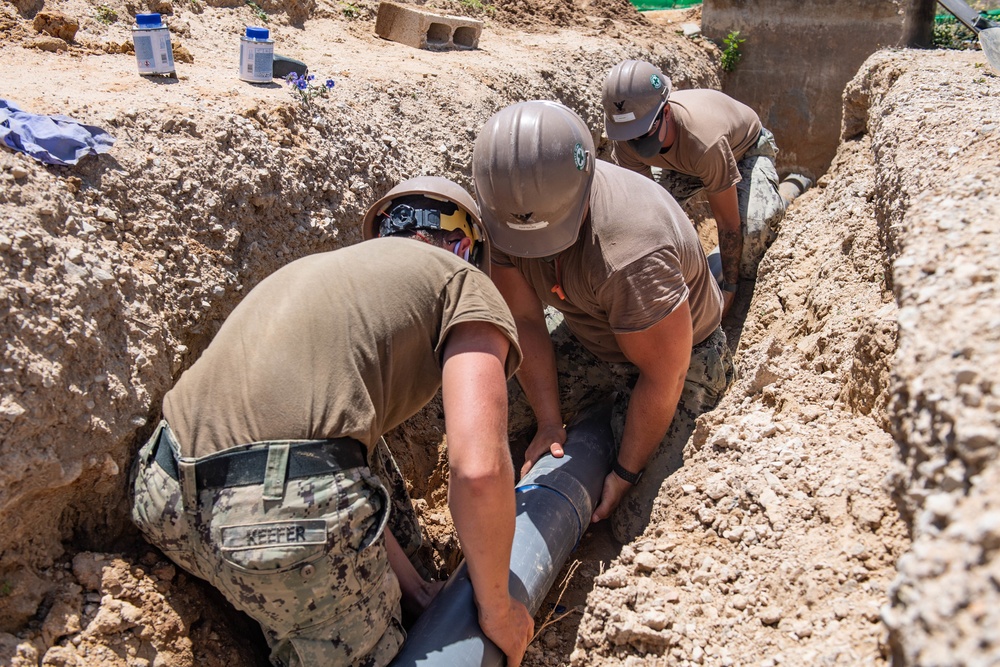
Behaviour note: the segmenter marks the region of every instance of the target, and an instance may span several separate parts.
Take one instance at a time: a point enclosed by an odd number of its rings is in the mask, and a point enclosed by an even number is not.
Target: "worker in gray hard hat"
[[[521,361],[513,317],[489,277],[469,263],[489,258],[488,240],[480,227],[475,201],[459,186],[443,178],[425,177],[402,183],[373,205],[364,219],[364,237],[386,237],[300,258],[263,279],[228,316],[209,346],[163,398],[163,420],[139,451],[132,477],[132,519],[148,539],[182,568],[214,585],[231,603],[261,624],[275,667],[384,666],[393,660],[405,639],[404,610],[419,616],[443,585],[423,579],[409,558],[421,537],[401,474],[382,436],[425,406],[441,390],[449,466],[448,504],[466,559],[480,627],[514,665],[520,664],[534,627],[530,612],[509,593],[509,571],[515,524],[514,471],[507,439],[507,382]]]
[[[751,108],[716,90],[702,89],[672,91],[670,79],[654,64],[637,60],[626,60],[613,66],[604,81],[602,94],[607,137],[612,141],[611,156],[614,163],[657,180],[682,204],[703,189],[717,225],[722,266],[716,269],[728,312],[742,279],[752,281],[766,248],[773,242],[788,202],[780,189],[774,160],[778,150],[771,132],[763,127],[757,114]],[[792,175],[801,182],[797,194],[812,184],[806,177]]]
[[[538,426],[525,454],[522,476],[544,454],[563,456],[568,415],[615,393],[614,428],[618,452],[591,520],[595,522],[610,517],[615,538],[625,543],[643,531],[662,480],[677,466],[696,417],[716,405],[732,379],[732,361],[721,326],[722,298],[692,224],[672,196],[647,178],[595,158],[594,139],[585,124],[572,110],[556,102],[534,101],[510,105],[489,119],[478,135],[473,152],[473,176],[482,218],[493,244],[493,279],[512,310],[525,360],[516,376]],[[512,405],[512,420],[520,402],[518,397]]]

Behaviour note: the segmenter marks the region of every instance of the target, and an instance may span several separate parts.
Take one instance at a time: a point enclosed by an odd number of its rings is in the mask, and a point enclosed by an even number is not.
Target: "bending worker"
[[[630,541],[645,529],[661,482],[677,466],[696,417],[717,404],[732,378],[732,361],[721,324],[722,298],[691,222],[669,194],[647,178],[595,158],[594,141],[584,122],[570,109],[554,102],[532,101],[509,106],[490,118],[475,141],[473,171],[482,217],[493,243],[493,279],[513,313],[526,361],[516,375],[537,420],[537,430],[527,450],[522,475],[546,452],[562,457],[566,436],[564,416],[617,391],[613,426],[619,451],[591,520],[596,522],[611,516],[614,535],[621,542]]]
[[[708,89],[671,91],[671,81],[656,66],[644,61],[626,60],[612,67],[603,84],[603,102],[607,137],[612,141],[611,158],[617,165],[653,178],[653,166],[662,170],[658,181],[682,204],[704,188],[717,227],[721,260],[723,298],[726,312],[732,303],[741,279],[754,280],[760,260],[774,239],[788,203],[779,192],[779,181],[774,160],[778,151],[772,133],[763,127],[755,111],[721,92]]]
[[[421,579],[393,532],[401,522],[394,514],[410,500],[389,497],[402,486],[380,477],[396,469],[381,436],[417,412],[442,389],[450,471],[449,504],[468,566],[482,629],[517,666],[534,629],[529,611],[507,593],[515,514],[513,471],[506,435],[506,381],[522,359],[511,314],[487,276],[464,257],[480,262],[490,257],[474,201],[463,188],[443,178],[425,177],[401,184],[373,206],[365,219],[365,237],[396,235],[298,259],[262,280],[233,311],[206,350],[163,399],[163,421],[139,452],[134,481],[133,519],[149,540],[183,568],[217,587],[233,605],[259,622],[271,648],[271,663],[283,666],[386,665],[404,641],[400,601],[421,612],[440,588]]]

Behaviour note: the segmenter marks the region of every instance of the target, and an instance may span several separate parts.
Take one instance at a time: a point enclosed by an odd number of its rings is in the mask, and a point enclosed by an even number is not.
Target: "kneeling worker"
[[[570,109],[554,102],[532,101],[509,106],[489,119],[476,140],[472,167],[482,216],[493,244],[493,279],[512,310],[525,358],[517,377],[537,420],[537,431],[528,448],[522,475],[546,452],[562,457],[566,436],[564,415],[617,392],[615,435],[619,448],[612,472],[608,474],[592,522],[611,517],[615,538],[626,543],[645,529],[661,482],[678,463],[697,416],[715,407],[732,379],[732,360],[721,325],[722,298],[691,222],[670,195],[647,178],[595,158],[594,139],[584,122]]]
[[[518,666],[534,628],[528,609],[508,595],[508,576],[515,518],[514,479],[506,433],[506,381],[522,360],[512,316],[488,276],[469,262],[490,259],[474,201],[463,188],[443,178],[423,177],[400,184],[367,212],[363,236],[413,237],[378,239],[296,260],[261,281],[231,313],[207,349],[163,400],[163,421],[139,453],[134,473],[133,519],[149,540],[180,566],[218,588],[232,604],[260,622],[271,649],[271,663],[282,666],[387,665],[402,645],[401,602],[420,612],[440,589],[420,578],[389,528],[396,503],[374,469],[387,466],[380,437],[417,412],[442,389],[450,471],[449,505],[467,562],[482,630]]]
[[[682,204],[704,188],[717,227],[721,260],[723,294],[727,311],[733,300],[740,280],[754,280],[761,257],[775,238],[788,203],[781,192],[774,159],[778,151],[773,134],[763,127],[756,112],[724,93],[708,89],[671,91],[671,80],[652,63],[628,59],[612,67],[604,82],[602,94],[607,137],[612,141],[611,159],[621,166],[653,178],[653,168],[662,169],[658,181]],[[805,178],[802,189],[812,183]]]

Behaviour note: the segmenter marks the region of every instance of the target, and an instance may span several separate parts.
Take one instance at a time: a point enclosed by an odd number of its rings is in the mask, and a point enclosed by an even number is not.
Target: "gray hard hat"
[[[415,195],[420,195],[436,201],[452,203],[459,208],[453,215],[440,214],[436,215],[438,228],[448,230],[461,229],[474,243],[470,258],[475,265],[488,274],[491,259],[489,238],[480,218],[477,203],[464,187],[446,178],[438,176],[420,176],[401,182],[370,206],[363,219],[362,226],[362,233],[365,240],[387,235],[380,232],[387,214],[392,211],[394,202]]]
[[[587,211],[595,167],[595,151],[593,137],[583,120],[565,105],[549,101],[527,101],[508,106],[489,119],[478,135],[473,152],[473,178],[483,221],[496,248],[516,257],[546,257],[566,249],[575,242]]]
[[[653,123],[666,104],[671,90],[671,81],[659,68],[645,61],[625,60],[614,66],[606,77],[603,85],[602,98],[605,115],[605,125],[608,138],[614,141],[624,141],[645,135],[651,128]]]

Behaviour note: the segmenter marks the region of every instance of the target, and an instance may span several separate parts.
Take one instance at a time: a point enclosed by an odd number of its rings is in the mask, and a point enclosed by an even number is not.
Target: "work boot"
[[[792,173],[786,176],[779,184],[779,193],[786,202],[786,206],[804,193],[813,185],[813,181],[804,175]]]

